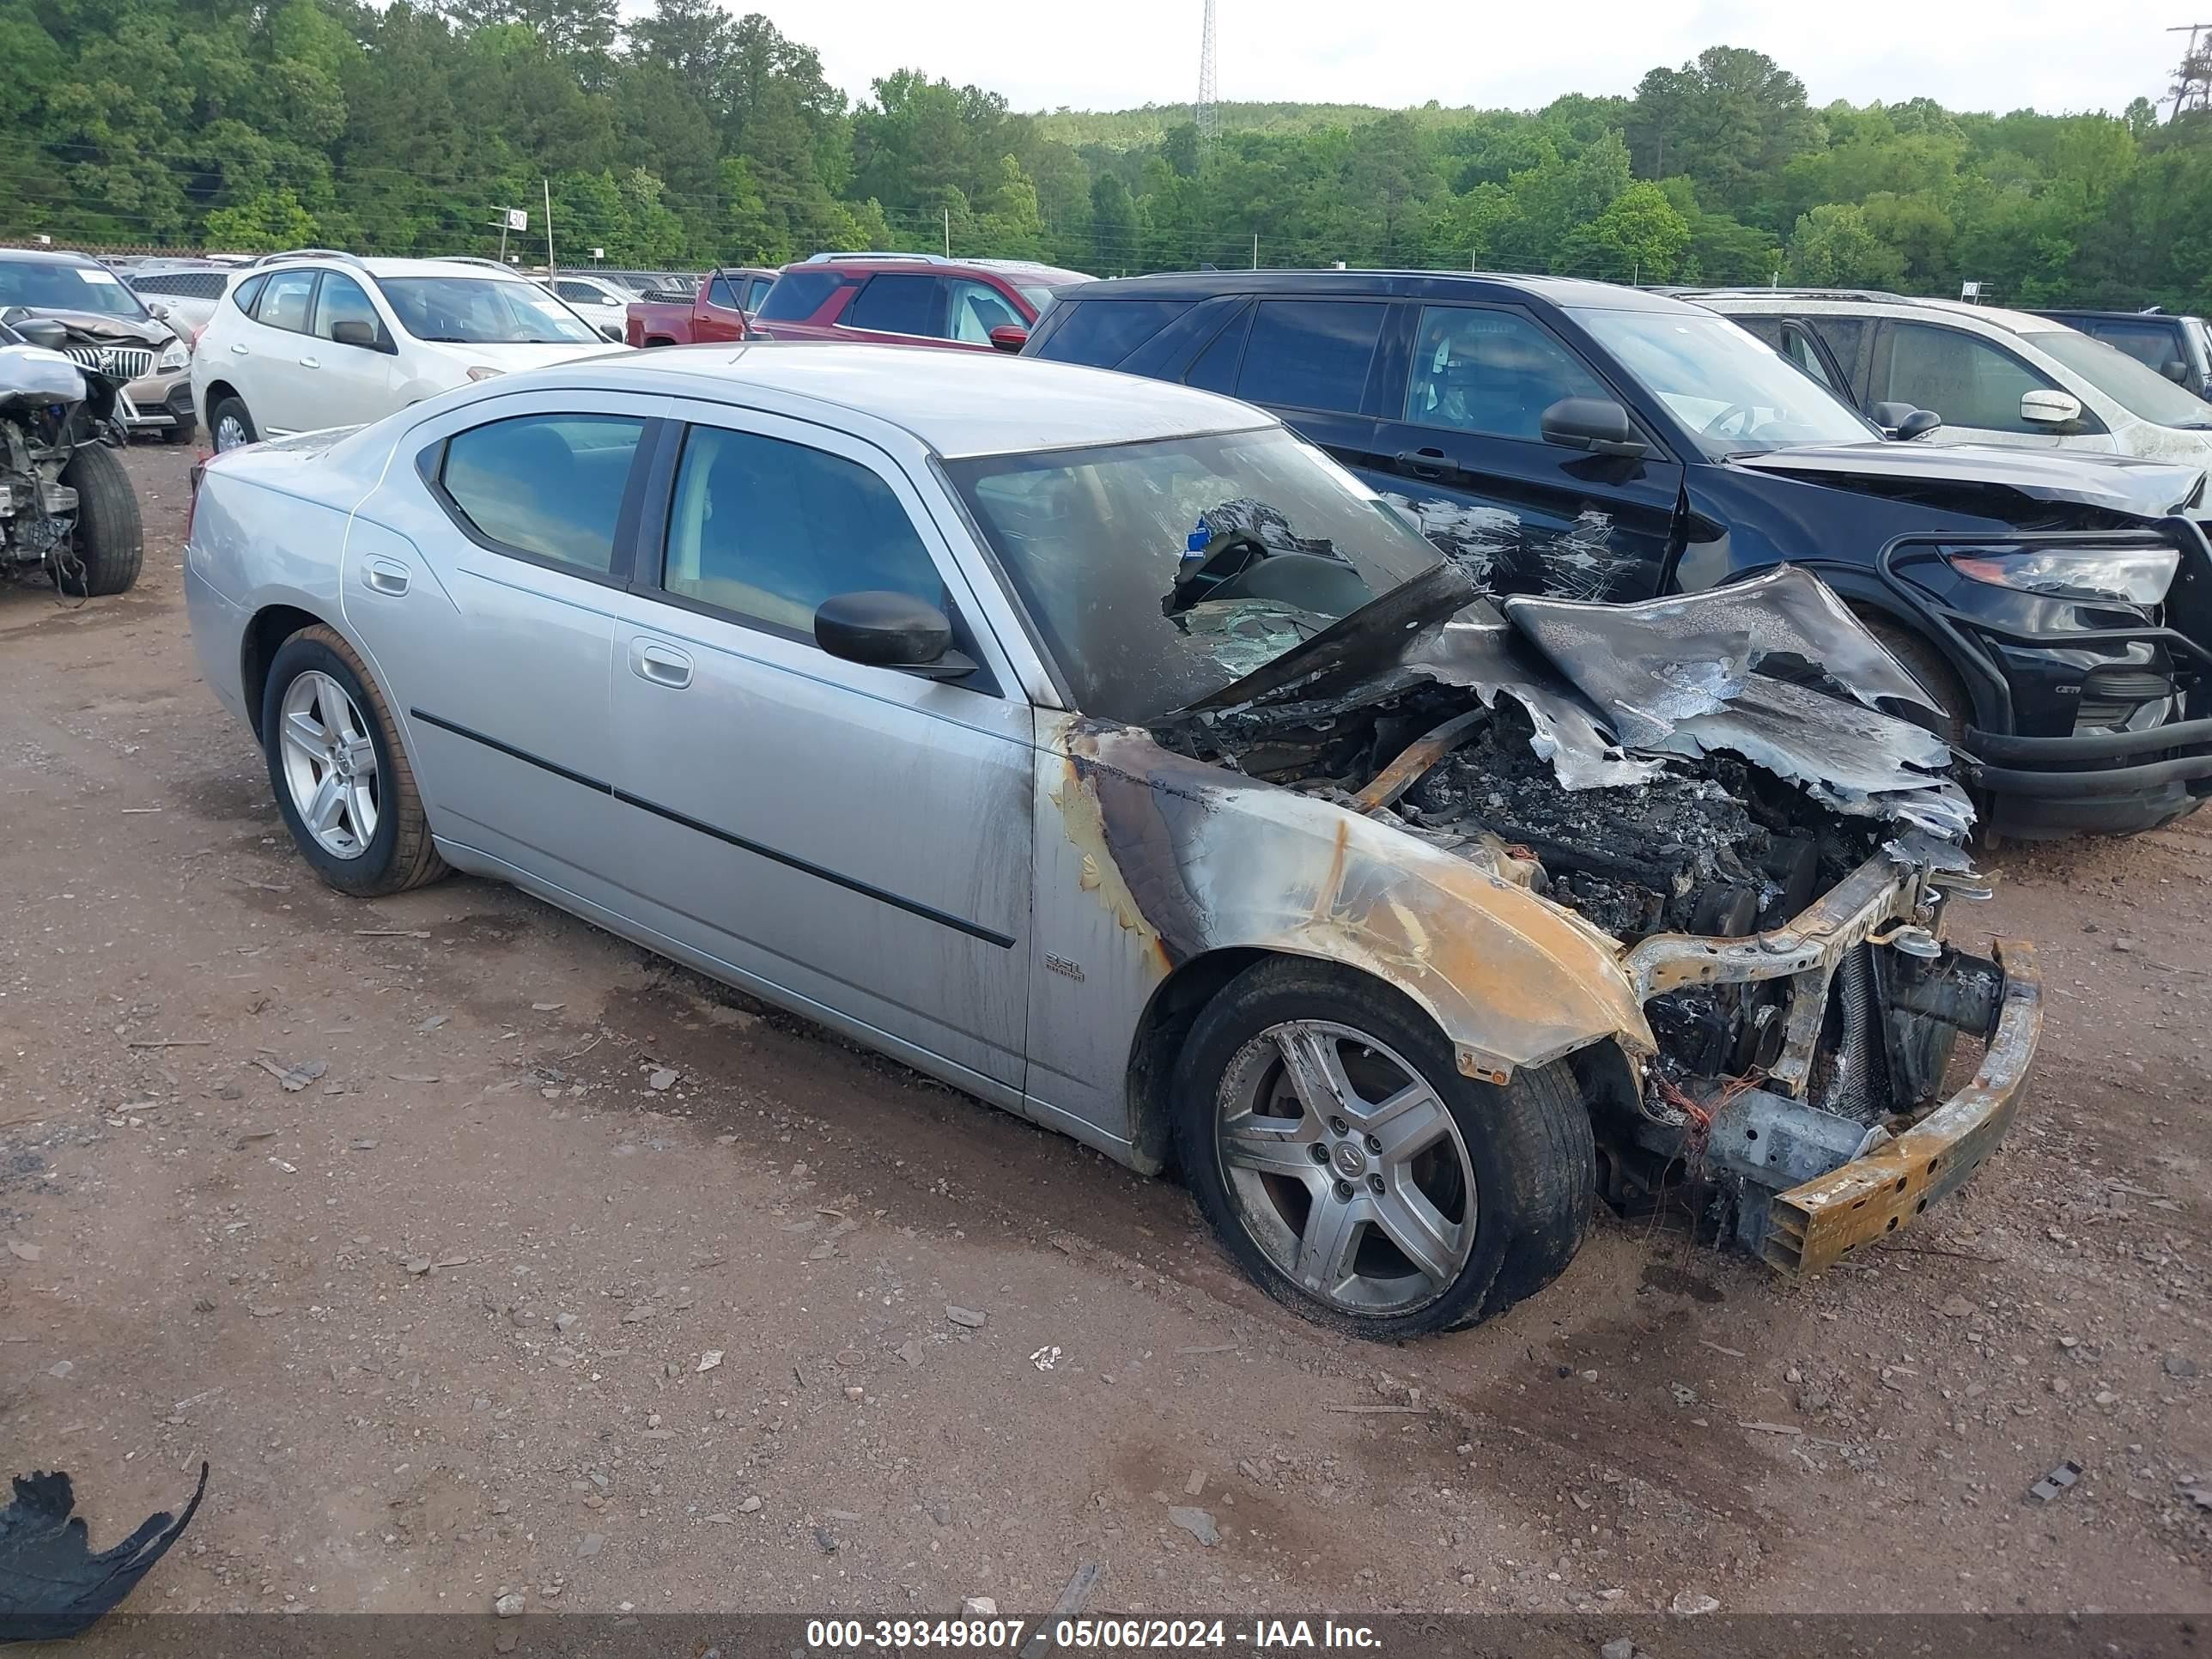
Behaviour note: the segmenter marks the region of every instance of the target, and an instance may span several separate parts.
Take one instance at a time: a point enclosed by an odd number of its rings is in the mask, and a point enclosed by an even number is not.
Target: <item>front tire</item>
[[[124,592],[135,583],[143,565],[143,544],[140,506],[129,475],[113,452],[104,446],[94,445],[78,448],[60,474],[60,482],[78,492],[77,516],[70,546],[79,568],[63,572],[62,586],[74,597],[104,596]]]
[[[1186,1043],[1175,1075],[1176,1133],[1184,1176],[1224,1247],[1266,1290],[1309,1318],[1364,1338],[1391,1340],[1465,1328],[1504,1310],[1557,1278],[1579,1248],[1593,1215],[1595,1156],[1591,1121],[1564,1062],[1522,1072],[1501,1088],[1461,1076],[1447,1039],[1409,998],[1369,977],[1331,964],[1278,957],[1248,969],[1206,1005]]]
[[[421,799],[386,700],[358,655],[336,631],[319,624],[291,635],[276,653],[263,696],[260,725],[270,777],[281,813],[301,854],[328,885],[358,896],[381,896],[426,884],[447,872],[432,841]]]

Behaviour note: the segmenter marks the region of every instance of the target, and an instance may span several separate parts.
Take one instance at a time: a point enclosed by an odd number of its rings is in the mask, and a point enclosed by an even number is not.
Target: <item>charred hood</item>
[[[1516,597],[1492,605],[1462,571],[1445,564],[1345,617],[1243,679],[1158,725],[1164,739],[1267,776],[1283,761],[1295,772],[1303,738],[1269,742],[1270,732],[1324,733],[1383,719],[1391,728],[1431,721],[1395,790],[1359,789],[1363,811],[1389,805],[1474,735],[1481,712],[1514,705],[1514,727],[1570,795],[1713,775],[1716,760],[1757,769],[1843,817],[1963,840],[1974,817],[1966,796],[1948,776],[1951,751],[1922,721],[1934,712],[1917,684],[1816,576],[1791,566],[1729,587],[1623,605]]]
[[[2055,506],[2081,508],[2124,519],[2152,520],[2173,514],[2197,502],[2205,478],[2202,469],[2183,464],[2057,451],[2019,450],[1997,447],[1871,441],[1864,444],[1790,448],[1733,457],[1730,464],[1808,483],[1926,503],[2014,521]]]

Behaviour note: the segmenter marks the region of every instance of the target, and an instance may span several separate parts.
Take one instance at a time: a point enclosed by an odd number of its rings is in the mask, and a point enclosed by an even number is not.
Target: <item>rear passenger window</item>
[[[1328,301],[1267,301],[1259,305],[1237,384],[1237,395],[1251,402],[1349,414],[1358,410],[1387,309],[1382,304]]]
[[[617,520],[644,422],[641,419],[584,415],[544,415],[501,420],[457,434],[447,441],[440,481],[451,505],[481,537],[500,546],[588,574],[605,575],[611,570]]]
[[[882,275],[871,277],[838,319],[842,324],[861,329],[917,336],[939,337],[944,333],[942,288],[934,277],[915,275]]]
[[[1102,368],[1115,368],[1163,328],[1191,308],[1191,301],[1104,301],[1092,300],[1067,304],[1067,313],[1036,354],[1045,358]]]
[[[254,316],[264,326],[306,334],[308,328],[310,303],[317,274],[313,269],[271,273]]]
[[[240,282],[233,295],[234,302],[239,309],[251,314],[260,291],[267,280],[265,273],[248,277]]]
[[[1566,348],[1527,317],[1508,311],[1425,306],[1409,380],[1404,420],[1411,423],[1540,443],[1542,414],[1554,404],[1571,398],[1608,398],[1613,395]]]
[[[815,610],[828,597],[857,591],[892,591],[912,595],[951,612],[943,582],[899,498],[882,478],[855,461],[805,446],[726,428],[696,426],[689,432],[674,487],[662,583],[664,589],[811,639]]]

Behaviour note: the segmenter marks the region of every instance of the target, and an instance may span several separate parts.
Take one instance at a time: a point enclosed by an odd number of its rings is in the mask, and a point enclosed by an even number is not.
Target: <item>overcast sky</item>
[[[1499,4],[1492,0],[1397,0],[1382,6],[1334,0],[1218,0],[1218,84],[1222,99],[1534,107],[1565,92],[1628,94],[1649,67],[1680,64],[1714,43],[1761,49],[1805,81],[1813,104],[1931,96],[1954,109],[2121,110],[2135,95],[2161,96],[2185,37],[2164,33],[2168,24],[2192,21],[2185,9],[2136,0],[2006,0],[1909,7],[1596,0],[1558,5]],[[902,66],[1001,92],[1016,109],[1110,108],[1190,100],[1196,88],[1202,0],[1121,0],[1109,5],[1054,0],[725,0],[735,11],[763,10],[787,33],[818,49],[830,80],[861,97],[874,78]]]

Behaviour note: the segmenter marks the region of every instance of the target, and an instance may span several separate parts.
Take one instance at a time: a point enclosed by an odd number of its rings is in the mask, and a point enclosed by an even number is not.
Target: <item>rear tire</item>
[[[1419,1006],[1395,989],[1352,969],[1300,958],[1273,958],[1244,971],[1206,1006],[1184,1046],[1173,1080],[1176,1136],[1184,1177],[1224,1248],[1268,1292],[1313,1321],[1369,1340],[1392,1340],[1466,1328],[1503,1311],[1553,1280],[1575,1255],[1590,1224],[1595,1197],[1595,1142],[1589,1115],[1565,1062],[1521,1072],[1502,1088],[1459,1074],[1450,1044]],[[1316,1053],[1333,1078],[1323,1109],[1309,1111],[1292,1068]]]
[[[60,474],[60,482],[78,492],[77,516],[70,546],[81,569],[75,576],[64,572],[62,583],[64,591],[79,597],[113,595],[129,590],[141,572],[143,551],[143,528],[139,504],[129,475],[114,453],[102,445],[78,448]]]
[[[216,453],[223,453],[258,441],[258,430],[242,400],[234,396],[226,396],[217,400],[209,410],[210,440]]]
[[[353,648],[333,629],[319,624],[291,635],[273,658],[263,696],[260,726],[270,781],[281,813],[301,854],[328,885],[356,896],[381,896],[428,884],[447,872],[434,848],[416,781],[384,695]]]

